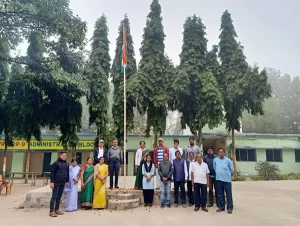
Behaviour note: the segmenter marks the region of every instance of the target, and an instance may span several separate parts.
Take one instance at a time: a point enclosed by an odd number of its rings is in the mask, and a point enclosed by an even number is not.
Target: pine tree
[[[133,41],[130,31],[130,24],[127,15],[125,15],[125,19],[121,21],[119,28],[119,35],[116,41],[116,48],[114,60],[112,66],[111,72],[112,80],[114,86],[113,103],[112,112],[116,129],[116,136],[122,144],[124,132],[124,99],[124,77],[123,72],[121,72],[121,60],[123,41],[123,25],[126,30],[127,48],[127,57],[128,61],[126,69],[126,78],[127,82],[137,70],[134,50]],[[127,130],[133,130],[134,114],[133,110],[135,106],[135,102],[132,96],[129,95],[127,90],[127,106],[126,110],[127,126]]]
[[[138,109],[147,114],[147,118],[146,135],[149,136],[152,127],[155,137],[154,144],[156,144],[158,134],[164,134],[166,126],[167,106],[169,95],[166,91],[168,85],[166,82],[168,75],[165,73],[169,70],[166,68],[167,62],[164,52],[165,48],[164,41],[165,37],[161,14],[161,7],[158,0],[153,0],[150,7],[151,10],[147,18],[146,26],[144,30],[142,45],[140,49],[141,56],[141,60],[139,64],[139,70],[137,74],[131,82],[135,85],[135,91],[137,99]]]
[[[267,81],[267,76],[264,71],[260,72],[256,66],[253,68],[248,66],[243,52],[243,48],[240,43],[237,42],[237,34],[233,25],[233,22],[231,18],[231,14],[227,11],[225,11],[222,16],[221,21],[221,28],[220,41],[219,45],[220,49],[219,55],[221,62],[221,75],[223,78],[219,80],[224,99],[224,105],[226,126],[229,131],[231,131],[232,141],[230,148],[232,155],[235,171],[234,175],[237,176],[237,171],[235,147],[235,139],[234,132],[235,130],[240,131],[241,125],[240,121],[244,110],[248,111],[254,115],[263,115],[263,105],[264,99],[270,97],[271,88]]]
[[[217,126],[222,120],[222,98],[214,73],[217,69],[216,61],[215,48],[209,55],[207,52],[207,40],[205,37],[205,27],[200,18],[195,15],[192,17],[188,17],[185,22],[184,26],[182,51],[180,55],[180,64],[178,68],[178,73],[174,82],[174,88],[177,95],[177,104],[176,108],[182,113],[182,124],[185,129],[186,124],[190,129],[193,135],[196,136],[200,146],[202,143],[202,129],[207,123],[210,128]]]
[[[108,33],[107,20],[104,14],[95,22],[95,28],[94,33],[92,39],[91,51],[87,68],[87,73],[89,80],[89,91],[87,99],[89,106],[89,110],[90,116],[89,121],[90,125],[95,124],[97,127],[97,137],[104,137],[107,131],[108,115],[108,99],[107,97],[109,93],[109,81],[108,81],[110,70],[110,63],[109,46]]]

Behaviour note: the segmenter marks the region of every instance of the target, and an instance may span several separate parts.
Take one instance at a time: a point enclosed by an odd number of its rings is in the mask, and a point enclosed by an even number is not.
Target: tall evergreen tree
[[[91,51],[86,71],[88,75],[89,81],[89,91],[87,99],[89,105],[89,109],[90,117],[89,119],[90,125],[95,124],[97,127],[97,137],[103,137],[107,133],[108,113],[108,99],[107,97],[109,93],[109,81],[108,81],[110,70],[110,63],[109,46],[108,33],[107,20],[104,14],[95,22],[95,28],[94,33],[92,39]]]
[[[161,6],[157,0],[153,0],[150,7],[151,10],[147,18],[146,26],[144,30],[142,45],[140,49],[141,56],[141,60],[139,64],[139,70],[137,74],[131,82],[133,84],[137,99],[138,109],[143,113],[147,113],[147,118],[146,135],[149,136],[152,127],[155,136],[154,143],[156,143],[158,134],[162,135],[165,131],[166,125],[167,109],[167,105],[169,97],[166,91],[168,84],[166,84],[167,61],[164,52],[165,48],[164,41],[165,37],[164,30],[162,23]]]
[[[207,49],[207,40],[205,37],[205,27],[200,18],[195,15],[192,17],[188,17],[185,22],[184,26],[182,51],[180,55],[180,64],[178,68],[178,73],[174,82],[174,87],[178,100],[176,108],[182,113],[182,119],[181,119],[183,128],[188,125],[193,135],[196,136],[200,146],[202,143],[202,129],[207,123],[210,128],[217,126],[222,120],[223,115],[222,110],[222,100],[217,81],[214,75],[215,70],[217,70],[216,59],[216,54],[213,50],[208,56]]]
[[[224,98],[225,120],[227,129],[231,131],[232,141],[230,148],[232,155],[235,171],[235,176],[237,176],[236,166],[235,140],[234,131],[240,131],[241,125],[240,121],[244,110],[246,110],[255,115],[264,113],[262,108],[264,99],[269,97],[271,89],[267,81],[267,74],[263,71],[259,73],[257,67],[252,68],[248,66],[243,51],[243,47],[237,42],[236,38],[238,37],[231,18],[231,14],[227,11],[225,11],[222,16],[221,21],[221,28],[220,41],[219,45],[220,49],[219,55],[221,62],[221,76],[219,81]]]
[[[126,69],[126,80],[130,79],[134,73],[136,73],[137,69],[134,50],[133,41],[130,31],[130,24],[127,15],[125,15],[125,19],[121,21],[119,28],[119,35],[116,41],[116,48],[114,60],[112,66],[111,72],[112,80],[114,86],[113,103],[112,112],[116,129],[116,136],[122,144],[124,132],[124,108],[123,110],[124,102],[124,76],[122,71],[121,73],[121,60],[123,41],[123,25],[126,31],[127,50],[127,57],[128,61]],[[134,98],[127,93],[127,105],[126,109],[127,127],[127,131],[133,129],[134,112],[133,111],[135,104]]]

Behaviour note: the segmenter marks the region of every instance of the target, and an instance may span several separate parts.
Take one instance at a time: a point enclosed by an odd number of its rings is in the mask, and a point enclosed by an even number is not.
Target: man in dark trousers
[[[194,154],[195,153],[191,152],[189,154],[189,161],[186,161],[188,177],[187,178],[187,188],[188,192],[189,206],[190,207],[194,205],[194,196],[192,182],[192,174],[191,176],[192,172],[191,171],[193,167],[195,157],[194,159]]]
[[[61,152],[60,156],[57,161],[54,162],[51,166],[50,187],[52,190],[52,195],[50,203],[50,216],[52,217],[56,217],[59,215],[63,215],[63,212],[59,211],[59,208],[61,199],[64,189],[65,186],[69,186],[68,182],[69,180],[69,166],[67,162],[66,161],[67,157],[67,153],[65,152]]]
[[[99,160],[102,156],[104,159],[106,163],[107,161],[107,151],[105,147],[104,146],[104,140],[99,140],[98,147],[95,147],[93,157],[94,161],[94,165],[98,164],[99,162]]]
[[[207,155],[203,158],[203,162],[205,162],[208,166],[210,172],[209,177],[209,202],[208,207],[212,207],[214,202],[214,194],[215,193],[216,203],[218,207],[217,191],[216,190],[216,175],[215,171],[213,167],[213,164],[214,160],[217,156],[214,155],[214,152],[212,148],[208,148],[207,151]],[[214,192],[213,192],[214,189],[216,191]]]
[[[176,151],[175,155],[176,157],[177,158],[173,160],[173,171],[174,191],[174,207],[177,208],[178,206],[178,202],[179,188],[180,186],[181,196],[181,201],[184,209],[185,207],[186,209],[186,199],[185,184],[187,181],[187,175],[188,177],[186,162],[184,159],[181,159],[181,155],[180,151]]]
[[[110,184],[109,190],[113,188],[113,176],[115,176],[115,188],[118,189],[118,179],[120,168],[123,163],[123,153],[120,147],[118,147],[118,140],[116,139],[114,139],[112,143],[112,147],[108,148],[107,159],[109,166]]]

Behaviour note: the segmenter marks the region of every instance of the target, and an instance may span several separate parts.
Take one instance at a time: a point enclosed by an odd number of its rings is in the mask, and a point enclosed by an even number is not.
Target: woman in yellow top
[[[94,193],[93,206],[92,204],[93,209],[105,209],[106,207],[106,196],[105,192],[106,188],[106,179],[108,175],[108,165],[104,164],[104,159],[102,156],[99,160],[99,161],[98,165],[97,163],[94,169],[94,180],[95,178],[94,185]]]

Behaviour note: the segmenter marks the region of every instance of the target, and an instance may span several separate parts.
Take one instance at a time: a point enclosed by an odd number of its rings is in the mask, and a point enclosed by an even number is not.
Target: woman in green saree
[[[140,148],[136,151],[135,160],[136,176],[135,185],[135,189],[140,190],[142,190],[142,178],[143,180],[142,169],[143,165],[146,160],[146,156],[150,153],[149,152],[145,147],[145,141],[140,141]]]
[[[81,167],[81,193],[80,198],[81,208],[84,209],[91,209],[92,207],[93,200],[94,180],[94,171],[93,160],[90,156],[87,160],[86,164]]]

